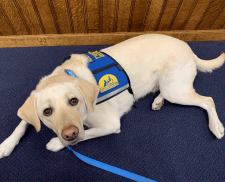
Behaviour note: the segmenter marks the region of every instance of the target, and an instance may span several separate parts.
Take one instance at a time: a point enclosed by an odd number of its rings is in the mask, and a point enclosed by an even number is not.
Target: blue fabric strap
[[[68,146],[67,145],[67,149],[71,150],[79,159],[86,163],[91,165],[113,173],[127,178],[135,181],[142,182],[157,182],[155,181],[142,176],[132,173],[116,167],[103,163],[87,157],[83,155],[78,153],[73,150]]]

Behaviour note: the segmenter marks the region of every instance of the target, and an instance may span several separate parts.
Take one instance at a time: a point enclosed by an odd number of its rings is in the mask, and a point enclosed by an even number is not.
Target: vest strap
[[[94,74],[96,74],[103,71],[112,67],[117,66],[117,64],[116,63],[112,63],[112,64],[106,66],[102,68],[100,68],[91,72]]]

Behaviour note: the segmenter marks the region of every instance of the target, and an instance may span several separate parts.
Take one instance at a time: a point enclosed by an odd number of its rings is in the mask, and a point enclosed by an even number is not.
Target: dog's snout
[[[66,141],[71,141],[75,139],[78,135],[79,130],[78,129],[78,128],[72,125],[69,126],[64,128],[62,132],[62,135],[63,139],[68,140]]]

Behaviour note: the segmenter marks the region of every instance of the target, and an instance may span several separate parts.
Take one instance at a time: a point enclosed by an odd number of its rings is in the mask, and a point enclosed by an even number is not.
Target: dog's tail
[[[210,60],[203,60],[199,58],[195,55],[194,54],[196,65],[197,65],[197,69],[200,71],[205,72],[211,72],[215,69],[218,68],[224,64],[225,60],[225,53],[222,53],[220,56],[214,59]]]

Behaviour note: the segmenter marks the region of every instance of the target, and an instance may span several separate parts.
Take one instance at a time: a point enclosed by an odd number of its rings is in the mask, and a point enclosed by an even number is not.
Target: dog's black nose
[[[78,128],[72,125],[65,127],[62,132],[62,135],[63,139],[64,139],[68,141],[72,141],[73,140],[78,136],[78,132],[79,132]]]

